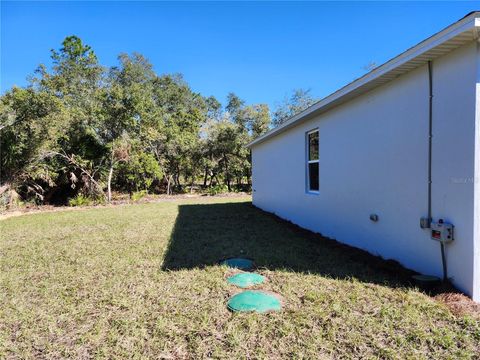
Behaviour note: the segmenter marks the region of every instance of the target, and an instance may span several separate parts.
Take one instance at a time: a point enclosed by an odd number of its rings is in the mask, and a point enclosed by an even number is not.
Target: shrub
[[[90,197],[82,195],[83,194],[78,194],[76,197],[69,199],[69,205],[72,206],[89,206],[94,205],[96,201]]]
[[[222,185],[218,184],[219,185],[215,185],[207,189],[207,194],[212,195],[212,196],[215,195],[228,192],[228,188],[226,185]]]
[[[20,197],[16,191],[14,190],[8,190],[0,194],[0,210],[1,210],[13,207],[18,207],[22,205],[23,204],[20,199]]]
[[[114,181],[115,188],[125,191],[137,191],[142,188],[146,190],[150,189],[155,180],[161,179],[163,175],[162,171],[158,162],[152,154],[140,152],[132,155],[129,161],[121,163],[119,165],[116,177]]]
[[[249,184],[236,184],[232,187],[232,191],[235,192],[242,192],[251,193],[251,185]]]
[[[139,191],[132,193],[131,198],[131,200],[135,202],[140,200],[146,196],[147,195],[147,191],[146,190],[142,190],[140,191]]]

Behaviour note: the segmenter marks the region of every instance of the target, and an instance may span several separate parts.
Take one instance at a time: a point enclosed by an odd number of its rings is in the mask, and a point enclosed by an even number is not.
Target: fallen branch
[[[93,178],[98,169],[91,172],[86,169],[82,166],[75,160],[74,155],[68,156],[64,151],[60,152],[54,151],[48,151],[43,154],[43,158],[47,158],[57,156],[62,158],[68,162],[69,164],[74,166],[81,171],[81,174],[87,176],[90,180],[95,186],[97,190],[101,193],[106,201],[108,200],[104,192],[102,186]]]

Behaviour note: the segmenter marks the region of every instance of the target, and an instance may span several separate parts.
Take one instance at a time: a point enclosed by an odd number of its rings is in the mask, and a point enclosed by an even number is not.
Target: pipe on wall
[[[432,155],[433,133],[433,76],[432,61],[428,61],[428,68],[429,90],[429,118],[428,147],[428,215],[427,219],[429,228],[432,221]],[[442,242],[440,242],[442,264],[443,274],[443,281],[447,281],[448,278],[447,273],[447,265],[445,251],[445,244]]]
[[[427,219],[429,228],[432,221],[432,149],[433,127],[433,84],[432,65],[432,61],[428,61],[428,70],[429,92],[429,119],[428,142],[428,215]]]

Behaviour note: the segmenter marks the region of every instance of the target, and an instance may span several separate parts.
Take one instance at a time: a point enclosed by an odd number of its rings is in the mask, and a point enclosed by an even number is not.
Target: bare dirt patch
[[[435,299],[443,303],[455,314],[459,316],[468,315],[480,320],[480,304],[475,302],[464,294],[457,292],[448,292],[446,293],[442,293],[434,296]]]

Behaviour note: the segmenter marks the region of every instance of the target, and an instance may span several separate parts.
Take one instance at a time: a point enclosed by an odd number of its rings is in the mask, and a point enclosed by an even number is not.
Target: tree
[[[38,92],[45,92],[57,98],[62,104],[62,116],[57,117],[57,122],[63,130],[44,152],[42,159],[48,162],[61,161],[56,166],[60,170],[56,182],[60,183],[64,179],[71,179],[71,189],[78,191],[78,181],[84,191],[103,195],[103,190],[99,180],[101,176],[101,167],[106,149],[98,135],[97,129],[101,128],[103,117],[103,110],[101,102],[101,95],[103,91],[102,81],[104,77],[104,69],[99,63],[94,51],[79,38],[75,36],[68,36],[62,43],[62,47],[59,51],[53,50],[51,55],[53,66],[50,74],[42,64],[36,71],[36,76],[32,80],[32,88]]]
[[[182,190],[185,183],[192,191],[197,180],[202,177],[204,186],[223,183],[231,190],[250,183],[251,173],[251,155],[245,144],[269,130],[270,112],[266,104],[249,105],[234,93],[228,93],[226,108],[213,96],[205,97],[193,91],[180,74],[156,75],[150,62],[140,54],[119,54],[119,65],[107,69],[101,66],[93,49],[76,36],[67,36],[59,49],[51,51],[52,67],[40,65],[32,76],[28,87],[12,89],[0,97],[0,194],[10,187],[20,192],[22,197],[42,202],[69,198],[80,194],[110,201],[114,190],[131,192],[136,190],[159,191],[165,186],[169,195],[173,189]],[[307,92],[297,91],[276,111],[277,120],[302,109],[312,101]]]
[[[242,116],[249,132],[252,137],[255,138],[259,136],[268,131],[271,121],[270,112],[269,108],[267,104],[256,104],[245,107],[242,111]]]
[[[213,155],[217,160],[218,166],[223,172],[226,184],[230,192],[231,188],[231,181],[234,176],[235,160],[242,144],[239,140],[239,136],[240,132],[237,124],[223,120],[225,121],[218,122],[212,129],[210,140]]]
[[[217,120],[221,119],[222,113],[222,106],[220,102],[213,96],[208,96],[210,97],[205,98],[205,103],[207,108],[207,112],[206,114],[208,119]]]
[[[233,117],[235,117],[239,112],[245,104],[245,101],[241,99],[235,94],[231,91],[227,96],[227,104],[225,108],[228,113]]]
[[[152,119],[145,127],[143,131],[150,150],[154,153],[158,160],[162,164],[164,176],[167,184],[167,193],[171,192],[172,181],[177,187],[181,187],[180,175],[186,167],[190,167],[190,173],[196,173],[199,165],[194,155],[200,135],[200,130],[207,117],[207,106],[203,97],[193,92],[180,75],[164,75],[154,79],[153,86],[155,108],[158,116]]]
[[[280,125],[293,116],[303,111],[318,101],[310,95],[310,90],[299,89],[295,89],[289,97],[285,97],[283,101],[277,106],[273,114],[273,119],[272,123],[274,127],[278,126]]]
[[[143,151],[141,146],[138,142],[131,150],[129,160],[119,164],[114,183],[116,185],[117,189],[130,192],[142,190],[149,191],[155,181],[160,180],[163,174],[159,165],[154,155],[151,153]]]
[[[112,68],[109,73],[103,99],[104,119],[98,131],[99,137],[107,149],[108,157],[107,198],[110,203],[112,191],[111,186],[114,170],[117,164],[128,161],[132,139],[138,138],[143,121],[149,121],[154,112],[153,89],[153,83],[156,77],[151,64],[142,55],[136,54],[130,56],[122,53],[119,57],[120,66]]]
[[[59,130],[55,119],[61,112],[61,104],[56,98],[45,92],[37,92],[31,88],[23,89],[15,87],[0,98],[0,186],[5,190],[9,189],[12,182],[29,186],[42,201],[44,190],[37,180],[42,177],[44,183],[50,184],[55,173],[46,168],[46,164],[42,164],[39,159],[42,152],[49,144],[54,136],[55,132]]]

